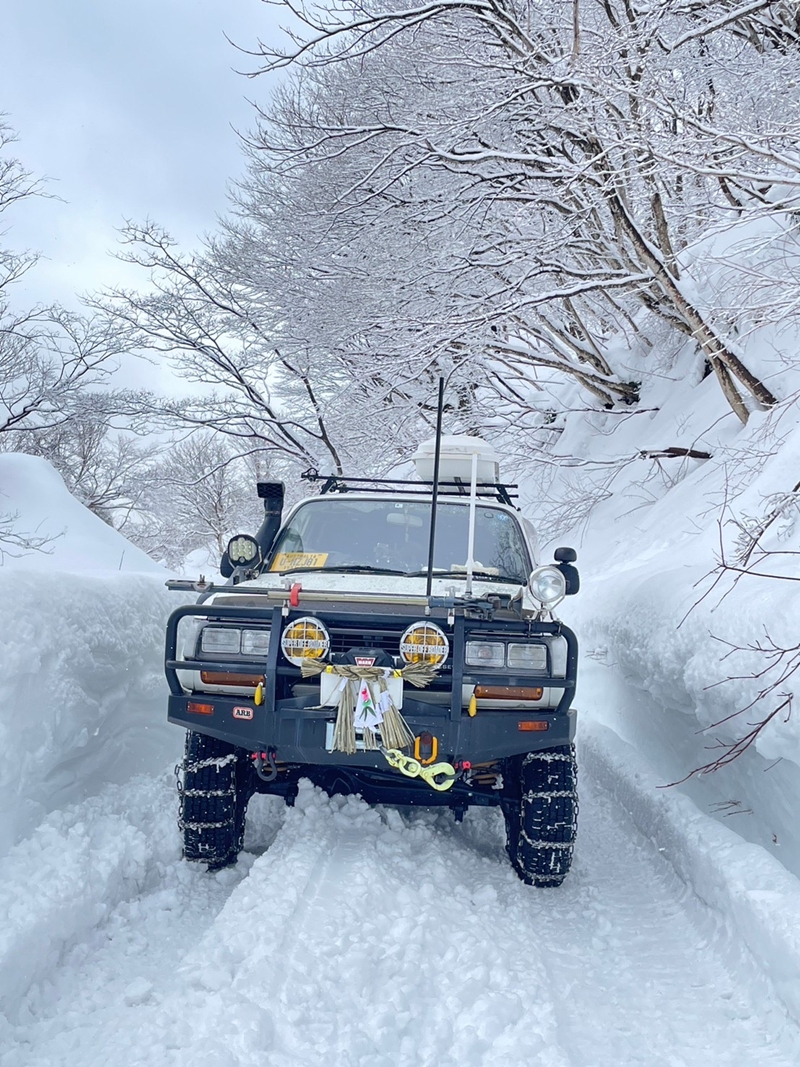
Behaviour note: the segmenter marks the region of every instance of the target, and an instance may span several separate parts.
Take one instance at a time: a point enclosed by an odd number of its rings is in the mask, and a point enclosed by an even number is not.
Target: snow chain
[[[184,806],[183,802],[184,798],[235,796],[235,789],[232,785],[229,789],[195,789],[186,787],[186,775],[214,766],[218,771],[231,764],[236,762],[236,755],[232,753],[224,756],[185,762],[183,768],[179,765],[174,766],[178,793],[181,800],[179,811],[178,826],[182,833],[185,829],[199,830],[220,828],[227,825],[228,821],[205,822],[187,821],[183,819],[182,814]]]

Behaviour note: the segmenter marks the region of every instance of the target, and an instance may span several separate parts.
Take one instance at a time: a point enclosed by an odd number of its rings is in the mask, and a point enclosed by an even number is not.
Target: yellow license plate
[[[282,571],[297,568],[322,568],[327,560],[329,553],[312,553],[286,552],[277,554],[271,566],[270,571]]]

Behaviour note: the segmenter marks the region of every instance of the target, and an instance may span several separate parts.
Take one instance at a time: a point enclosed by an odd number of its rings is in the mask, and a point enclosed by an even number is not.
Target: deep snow
[[[743,643],[764,631],[788,643],[800,628],[793,586],[750,578],[701,601],[719,538],[717,518],[734,469],[739,480],[730,507],[759,514],[791,476],[800,440],[792,408],[738,430],[704,386],[692,393],[667,398],[653,417],[571,419],[558,446],[593,465],[613,465],[611,492],[575,531],[584,589],[563,613],[581,634],[580,827],[574,870],[560,891],[535,891],[520,885],[505,862],[500,814],[471,810],[460,827],[445,813],[401,814],[304,790],[294,811],[261,797],[253,801],[245,853],[236,869],[211,876],[180,860],[173,767],[179,756],[182,732],[165,724],[161,649],[165,614],[180,602],[165,592],[160,567],[125,573],[118,564],[138,559],[121,537],[60,496],[56,477],[40,467],[42,487],[28,481],[28,501],[53,500],[52,514],[16,505],[20,524],[65,531],[52,557],[31,556],[0,569],[4,653],[0,833],[8,851],[0,862],[0,1064],[5,1067],[237,1066],[264,1059],[279,1065],[506,1065],[524,1067],[787,1065],[800,1061],[800,833],[794,813],[800,767],[797,724],[779,721],[730,769],[664,789],[707,759],[711,739],[699,731],[752,698],[752,655],[733,665],[719,639]],[[711,460],[648,460],[638,452],[689,442],[714,454]],[[791,515],[765,538],[769,548],[800,549]],[[735,736],[736,722],[715,732],[726,741]],[[744,452],[756,458],[751,465],[732,464]]]
[[[106,781],[125,781],[135,773],[161,771],[169,754],[179,755],[180,741],[164,722],[161,656],[165,615],[176,605],[163,585],[168,573],[71,497],[56,471],[40,458],[0,453],[0,515],[14,515],[18,532],[53,539],[40,551],[5,557],[0,568],[0,646],[3,655],[0,676],[0,854],[35,827],[44,814],[97,793]]]
[[[765,980],[714,913],[704,908],[677,875],[664,848],[641,834],[606,788],[615,781],[602,773],[584,777],[581,842],[570,881],[558,893],[535,893],[520,884],[504,861],[501,817],[495,812],[471,812],[460,828],[447,815],[371,809],[358,799],[331,799],[305,785],[293,811],[261,798],[243,859],[236,869],[211,876],[180,862],[173,829],[174,799],[170,777],[106,789],[103,804],[58,814],[16,851],[4,883],[21,885],[44,862],[53,851],[52,828],[77,830],[71,853],[84,860],[62,870],[53,898],[36,892],[20,911],[29,921],[5,939],[2,962],[19,959],[35,930],[51,952],[21,977],[12,964],[1,967],[8,1019],[0,1034],[3,1067],[136,1067],[140,1065],[235,1067],[266,1059],[280,1067],[337,1063],[343,1067],[411,1065],[541,1067],[791,1065],[800,1057],[800,1035]],[[87,879],[95,856],[102,869]]]
[[[40,550],[26,552],[0,544],[3,571],[20,570],[60,574],[66,572],[109,576],[114,573],[164,575],[163,568],[138,548],[82,505],[68,492],[59,473],[43,458],[16,453],[0,453],[0,519],[14,516],[14,531],[21,536],[31,536],[45,541]]]

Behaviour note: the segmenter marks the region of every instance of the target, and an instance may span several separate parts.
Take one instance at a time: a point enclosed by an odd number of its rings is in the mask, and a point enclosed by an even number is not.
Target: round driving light
[[[228,542],[227,551],[229,559],[234,566],[251,564],[259,558],[260,550],[258,542],[252,537],[248,535],[237,535]]]
[[[566,594],[566,580],[560,569],[554,566],[549,565],[537,568],[531,574],[529,580],[529,587],[534,598],[541,603],[544,608],[551,609],[563,600]]]
[[[399,648],[401,658],[408,664],[419,663],[437,666],[445,662],[449,653],[449,641],[444,632],[434,624],[426,622],[418,622],[408,627],[402,636]]]
[[[330,636],[325,626],[313,617],[303,617],[289,623],[284,630],[281,640],[281,647],[284,655],[294,666],[301,666],[304,661],[323,658],[327,653],[330,647]]]

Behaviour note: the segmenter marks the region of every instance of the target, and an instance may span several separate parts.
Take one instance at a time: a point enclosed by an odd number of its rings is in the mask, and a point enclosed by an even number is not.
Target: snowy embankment
[[[687,885],[720,915],[730,934],[748,947],[796,1018],[800,1018],[800,829],[795,812],[800,786],[800,719],[790,706],[800,675],[780,677],[789,657],[771,660],[751,646],[793,649],[800,640],[800,602],[796,580],[800,535],[800,499],[795,492],[800,454],[800,415],[792,377],[781,373],[776,386],[787,399],[775,413],[755,413],[745,428],[727,409],[712,376],[697,384],[696,357],[686,353],[665,370],[666,382],[645,387],[641,414],[568,415],[556,449],[573,465],[559,473],[551,488],[563,498],[574,493],[576,512],[594,498],[590,516],[558,541],[578,547],[583,590],[562,612],[581,637],[583,660],[577,704],[581,708],[583,768],[599,778],[630,812],[642,833],[656,840]],[[738,741],[743,754],[713,773],[693,773],[729,752]],[[723,561],[776,578],[719,570]],[[755,368],[775,378],[776,363]]]
[[[45,540],[40,549],[23,553],[11,546],[0,567],[0,647],[3,651],[0,678],[0,812],[0,855],[34,828],[45,814],[97,793],[105,782],[123,782],[136,773],[160,771],[179,746],[179,738],[165,724],[163,676],[161,672],[164,620],[172,604],[163,583],[168,575],[147,556],[77,502],[65,488],[59,475],[43,460],[25,455],[0,454],[0,515],[13,515],[16,532]]]

